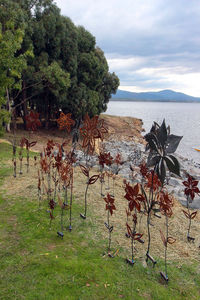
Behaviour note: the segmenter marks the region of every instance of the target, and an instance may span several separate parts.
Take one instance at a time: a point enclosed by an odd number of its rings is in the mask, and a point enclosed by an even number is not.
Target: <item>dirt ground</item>
[[[195,243],[188,243],[186,237],[187,233],[188,219],[186,219],[182,211],[182,205],[175,199],[174,201],[173,214],[169,221],[169,235],[177,240],[174,244],[168,246],[168,257],[171,262],[175,260],[179,262],[181,267],[181,263],[197,261],[200,266],[200,211],[192,222],[191,233],[195,238]],[[127,201],[124,197],[123,178],[117,176],[115,183],[115,192],[116,210],[110,220],[114,228],[112,236],[112,245],[115,250],[123,248],[127,250],[127,256],[130,256],[130,239],[125,238],[126,228],[126,215],[125,210],[127,207]],[[141,120],[125,117],[117,117],[102,115],[106,123],[109,127],[109,134],[107,139],[114,139],[133,140],[143,142],[141,134],[142,130],[142,124]],[[22,195],[28,198],[37,195],[37,173],[38,165],[34,166],[34,162],[32,161],[29,175],[28,177],[24,166],[24,173],[16,178],[12,176],[5,182],[1,188],[7,196]],[[88,193],[88,210],[98,217],[94,219],[105,238],[108,234],[104,224],[106,222],[107,214],[105,210],[105,202],[100,195],[100,183],[97,181],[94,185],[90,185]],[[165,219],[162,215],[161,219],[152,216],[152,223],[151,230],[152,242],[150,255],[164,258],[164,247],[160,237],[159,228],[165,233]],[[48,139],[53,139],[58,142],[63,141],[63,132],[53,131],[41,131],[32,135],[31,140],[38,140],[37,144],[33,149],[40,152]],[[84,200],[85,184],[86,180],[79,167],[75,167],[74,189],[75,201],[79,202],[83,204]],[[147,245],[146,217],[142,216],[138,231],[143,234],[144,244],[137,243],[135,246],[136,250],[136,256],[144,261]],[[98,170],[93,170],[91,174],[97,174]],[[113,191],[112,190],[104,190],[105,194]],[[25,132],[19,131],[18,137]],[[9,165],[12,169],[12,163],[10,160]],[[73,216],[74,219],[79,218],[78,214],[77,216]],[[110,181],[112,187],[112,179]]]
[[[105,138],[105,140],[131,140],[140,143],[144,143],[144,140],[140,133],[143,132],[142,124],[142,120],[130,117],[120,117],[103,114],[99,117],[103,119],[108,129],[108,133]],[[16,133],[17,145],[22,137],[26,137],[29,140],[33,141],[37,141],[37,144],[31,149],[34,151],[41,152],[44,146],[48,140],[53,139],[55,142],[60,143],[64,141],[64,140],[68,141],[70,147],[71,138],[65,131],[61,131],[57,128],[51,128],[50,130],[40,129],[36,132],[28,132],[19,128]],[[13,135],[11,131],[11,133],[6,133],[4,139],[12,143],[13,139]]]

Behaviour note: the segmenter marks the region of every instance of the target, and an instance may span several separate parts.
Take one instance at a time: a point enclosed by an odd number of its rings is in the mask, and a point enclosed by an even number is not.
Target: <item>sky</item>
[[[200,97],[200,0],[55,0],[56,4],[61,10],[61,14],[70,18],[75,24],[84,26],[96,39],[96,45],[103,50],[109,66],[109,71],[116,73],[120,80],[120,89],[136,92],[149,91],[157,91],[165,89],[172,89],[176,91],[185,93],[193,96]]]

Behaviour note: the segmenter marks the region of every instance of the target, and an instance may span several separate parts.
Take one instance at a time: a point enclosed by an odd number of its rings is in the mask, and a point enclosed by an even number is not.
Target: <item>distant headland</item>
[[[168,90],[162,90],[158,92],[144,92],[138,93],[126,91],[118,89],[115,95],[112,95],[112,97],[109,101],[151,101],[170,102],[200,102],[200,98],[187,95],[186,94],[167,89]]]

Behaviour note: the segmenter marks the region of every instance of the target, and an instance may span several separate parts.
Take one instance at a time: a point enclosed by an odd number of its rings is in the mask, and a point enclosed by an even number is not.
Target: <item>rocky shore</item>
[[[110,152],[112,157],[116,157],[117,153],[120,153],[122,157],[124,163],[120,168],[119,175],[128,180],[136,182],[141,182],[141,176],[139,172],[139,166],[142,161],[146,161],[148,155],[145,151],[145,145],[134,141],[112,140],[104,142],[104,148],[106,152]],[[179,155],[176,155],[181,167],[181,178],[173,174],[168,174],[168,179],[169,177],[167,188],[170,193],[184,206],[186,206],[186,199],[184,195],[184,186],[182,183],[186,178],[186,174],[188,173],[194,177],[195,179],[200,180],[200,165],[190,160]],[[200,209],[200,201],[199,197],[196,197],[191,204],[190,207],[194,209]],[[86,160],[82,151],[77,151],[78,164],[79,163],[83,164]],[[90,162],[93,167],[98,167],[98,160],[97,155],[91,158]],[[115,166],[112,167],[115,168]]]

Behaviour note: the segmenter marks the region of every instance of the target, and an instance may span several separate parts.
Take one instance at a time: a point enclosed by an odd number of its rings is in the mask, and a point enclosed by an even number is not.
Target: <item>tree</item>
[[[26,53],[18,53],[21,47],[23,41],[25,25],[23,17],[22,11],[18,5],[12,1],[8,0],[3,0],[5,1],[0,1],[0,21],[1,19],[0,26],[0,131],[3,132],[3,124],[9,122],[9,118],[11,115],[11,103],[10,94],[12,88],[17,90],[21,89],[21,78],[22,70],[26,68],[26,61],[27,55],[31,55],[31,52],[26,51]]]
[[[36,109],[42,115],[46,117],[46,127],[48,127],[49,120],[55,111],[61,109],[66,113],[72,113],[72,117],[78,119],[82,119],[87,112],[91,117],[106,110],[111,93],[115,93],[119,84],[119,78],[114,74],[109,73],[108,65],[102,50],[96,47],[95,37],[82,26],[76,27],[70,19],[61,15],[59,9],[52,0],[16,0],[23,10],[27,25],[21,51],[25,52],[31,45],[33,49],[34,57],[27,59],[27,67],[23,72],[22,76],[23,82],[23,89],[20,95],[15,96],[15,104],[19,107],[21,102],[23,104],[24,116],[27,114],[26,102],[32,109]]]

